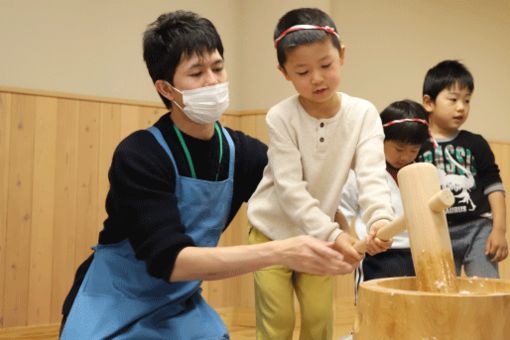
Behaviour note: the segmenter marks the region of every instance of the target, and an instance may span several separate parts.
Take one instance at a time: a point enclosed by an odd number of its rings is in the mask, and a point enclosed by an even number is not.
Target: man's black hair
[[[174,12],[163,14],[155,21],[148,25],[143,37],[143,56],[153,82],[160,80],[165,80],[174,85],[173,77],[176,69],[183,57],[190,57],[196,54],[201,57],[204,53],[211,53],[217,50],[223,59],[224,50],[221,39],[215,27],[211,21],[192,12],[179,10]],[[167,108],[171,108],[171,102],[167,99],[160,95]]]

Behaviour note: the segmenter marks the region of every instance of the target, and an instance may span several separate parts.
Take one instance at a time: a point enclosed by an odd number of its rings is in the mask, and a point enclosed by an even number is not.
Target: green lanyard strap
[[[192,159],[188,148],[180,131],[174,123],[173,126],[174,130],[178,138],[185,154],[191,174],[192,178],[197,178],[196,173]],[[218,180],[219,172],[222,161],[223,153],[223,146],[222,135],[218,122],[214,122],[214,127],[218,135],[219,143],[219,161],[217,170],[216,175],[216,180]]]

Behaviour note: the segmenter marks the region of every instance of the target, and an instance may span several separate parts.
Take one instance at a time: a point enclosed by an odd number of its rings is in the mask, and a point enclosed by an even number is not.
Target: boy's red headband
[[[338,38],[339,38],[339,36],[337,32],[332,27],[328,26],[322,26],[306,24],[301,24],[299,25],[295,25],[285,30],[276,38],[274,42],[274,46],[276,47],[279,41],[285,37],[289,33],[301,30],[321,30],[334,35]]]
[[[417,122],[425,125],[428,127],[429,125],[427,121],[423,119],[415,118],[402,118],[404,119],[399,119],[387,122],[388,123],[383,124],[383,127],[386,127],[401,123],[408,122]],[[438,147],[438,143],[437,142],[433,137],[430,130],[429,128],[429,133],[430,139],[435,149],[436,148]]]
[[[407,122],[416,122],[429,126],[428,122],[426,120],[417,118],[402,118],[404,119],[399,119],[390,121],[384,124],[383,123],[383,127],[387,127],[395,124]]]

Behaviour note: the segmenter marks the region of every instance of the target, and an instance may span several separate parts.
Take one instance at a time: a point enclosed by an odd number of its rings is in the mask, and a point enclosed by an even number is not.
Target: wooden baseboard
[[[53,340],[58,338],[59,333],[60,323],[55,324],[37,325],[18,327],[13,327],[0,329],[0,339],[22,339],[45,340]]]

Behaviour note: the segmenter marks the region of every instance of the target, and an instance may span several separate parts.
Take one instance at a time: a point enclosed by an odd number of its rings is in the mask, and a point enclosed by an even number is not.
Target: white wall
[[[238,36],[233,27],[237,27],[240,2],[235,0],[174,0],[170,1],[158,0],[143,1],[139,0],[0,0],[0,39],[2,46],[0,57],[0,85],[138,100],[160,101],[155,91],[143,61],[142,50],[142,36],[146,26],[155,20],[160,14],[179,9],[188,9],[207,17],[213,21],[221,35],[226,49],[225,54],[229,62],[227,66],[233,85],[237,84],[239,59],[236,48]],[[237,105],[234,97],[233,104]]]
[[[348,92],[368,98],[381,110],[392,101],[406,98],[421,100],[422,82],[428,69],[444,59],[459,59],[472,71],[475,81],[475,90],[472,99],[471,114],[463,128],[480,133],[492,140],[510,141],[510,111],[506,99],[510,90],[510,0],[490,0],[486,1],[466,0],[447,1],[437,0],[359,0],[357,1],[333,1],[332,14],[347,45],[346,60],[342,87]]]
[[[305,6],[318,7],[329,12],[335,20],[347,48],[346,61],[340,90],[371,100],[380,110],[392,101],[404,98],[420,100],[422,83],[426,70],[444,58],[460,59],[470,68],[476,80],[471,115],[464,127],[479,133],[491,140],[510,141],[510,120],[506,98],[510,90],[510,0],[376,0],[277,0],[147,0],[0,0],[0,85],[139,100],[159,101],[143,63],[141,39],[145,27],[162,13],[178,9],[189,9],[209,18],[214,22],[223,38],[227,69],[230,75],[233,109],[264,109],[294,92],[291,84],[285,81],[276,69],[277,62],[272,40],[272,32],[279,17],[289,9]]]

